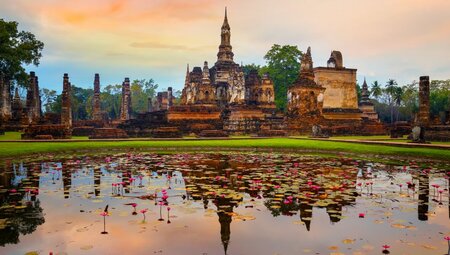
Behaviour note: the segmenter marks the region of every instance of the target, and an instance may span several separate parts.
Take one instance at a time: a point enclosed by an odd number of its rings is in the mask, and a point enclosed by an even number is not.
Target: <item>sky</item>
[[[74,0],[70,1],[52,0],[0,0],[0,19],[19,21],[19,29],[29,31],[45,44],[39,67],[28,66],[27,70],[36,72],[39,77],[40,86],[61,91],[63,74],[68,73],[72,84],[85,88],[92,87],[95,73],[99,73],[102,87],[111,84],[121,84],[124,78],[137,79],[154,79],[161,91],[171,86],[176,90],[182,90],[187,65],[200,67],[206,59],[212,66],[216,60],[225,5],[227,7],[235,62],[246,64],[254,63],[262,65],[266,62],[263,57],[273,44],[296,45],[304,51],[311,45],[314,66],[325,66],[332,50],[342,51],[345,67],[358,69],[358,83],[366,77],[368,84],[376,80],[383,84],[390,78],[397,80],[400,85],[409,83],[423,75],[429,75],[431,79],[450,79],[450,0],[339,0],[189,0]]]

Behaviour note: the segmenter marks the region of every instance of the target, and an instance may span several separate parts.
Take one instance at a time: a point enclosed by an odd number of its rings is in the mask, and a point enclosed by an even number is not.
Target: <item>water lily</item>
[[[144,219],[143,220],[144,223],[146,219],[145,214],[147,213],[148,209],[147,208],[145,209],[140,210],[140,213],[142,213]]]
[[[385,245],[382,246],[383,250],[382,251],[383,254],[390,254],[390,251],[388,250],[390,247],[390,246],[385,244]]]
[[[167,207],[167,215],[168,221],[167,219],[167,224],[170,224],[171,223],[170,218],[170,212],[171,208],[169,207]]]
[[[108,232],[106,230],[106,216],[109,216],[109,214],[107,210],[108,206],[107,205],[104,211],[100,213],[100,216],[103,216],[104,222],[104,228],[102,232],[100,233],[103,234],[108,234]]]

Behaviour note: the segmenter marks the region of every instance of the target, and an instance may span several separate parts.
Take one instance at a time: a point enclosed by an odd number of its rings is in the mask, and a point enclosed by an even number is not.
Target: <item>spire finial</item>
[[[223,28],[229,29],[230,28],[228,23],[227,14],[227,7],[225,7],[225,12],[224,21],[222,27]]]

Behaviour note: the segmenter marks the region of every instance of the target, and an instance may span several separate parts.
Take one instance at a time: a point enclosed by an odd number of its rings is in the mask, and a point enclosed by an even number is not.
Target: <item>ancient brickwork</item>
[[[191,73],[188,66],[186,74],[185,85],[182,93],[181,104],[216,104],[222,108],[226,108],[230,104],[245,104],[246,96],[245,80],[243,71],[241,66],[235,63],[233,59],[234,55],[231,44],[231,31],[226,12],[221,31],[221,41],[217,55],[217,60],[213,67],[209,69],[206,60],[203,69],[199,67],[194,67]]]
[[[420,126],[428,126],[430,121],[430,87],[429,76],[422,76],[420,77],[419,88],[419,106],[418,121]]]
[[[61,114],[61,124],[68,127],[72,128],[72,118],[71,97],[71,85],[69,81],[69,77],[67,73],[65,73],[63,77],[63,84]]]
[[[263,78],[261,79],[256,70],[251,70],[249,74],[246,78],[245,84],[246,86],[246,98],[247,104],[251,104],[263,106],[266,106],[270,105],[275,106],[274,101],[274,86],[273,81],[269,78],[268,74],[264,74]]]
[[[100,79],[99,74],[95,74],[94,83],[94,88],[93,105],[93,109],[92,116],[93,120],[102,120],[102,117],[103,115],[101,111],[100,92]]]
[[[131,97],[130,82],[129,78],[125,78],[125,79],[122,85],[122,96],[120,114],[120,119],[123,121],[129,120],[131,115]]]
[[[38,122],[41,117],[41,102],[39,92],[38,78],[35,74],[35,72],[30,72],[29,85],[27,92],[26,105],[27,117],[27,121],[29,124]]]
[[[310,46],[308,48],[307,53],[302,56],[299,75],[297,79],[288,89],[288,114],[292,117],[300,117],[313,116],[320,117],[322,113],[323,92],[326,89],[316,83],[314,78],[313,65]]]
[[[356,109],[358,108],[358,101],[356,87],[356,69],[345,68],[343,65],[342,54],[338,51],[333,51],[327,63],[327,67],[318,67],[314,68],[315,82],[325,88],[323,96],[323,108],[333,108]]]
[[[8,121],[11,117],[11,96],[10,83],[0,72],[0,119],[4,122]]]
[[[379,121],[378,116],[374,108],[374,106],[369,97],[370,92],[369,94],[368,86],[366,82],[366,79],[364,79],[361,92],[361,100],[359,104],[359,108],[362,112],[362,117],[368,119],[368,120]]]
[[[23,112],[23,108],[20,96],[19,97],[18,87],[16,86],[13,100],[12,105],[12,120],[15,121],[20,121],[22,118]]]

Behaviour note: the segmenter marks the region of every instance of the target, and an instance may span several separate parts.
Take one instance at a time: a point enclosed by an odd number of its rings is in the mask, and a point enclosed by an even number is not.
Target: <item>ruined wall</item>
[[[358,109],[358,101],[356,87],[356,69],[339,69],[322,67],[314,68],[315,82],[325,88],[323,102],[323,108],[351,108]]]

